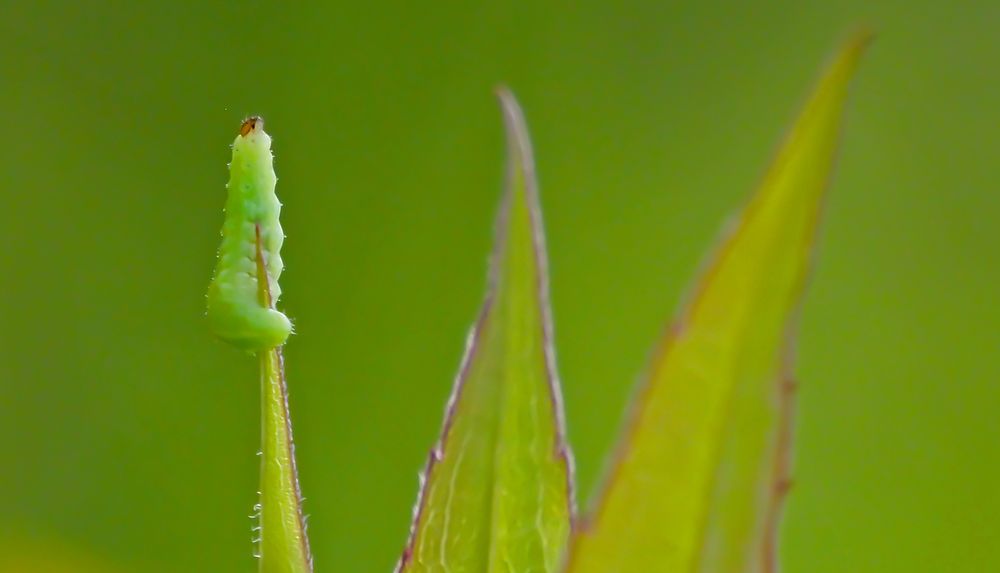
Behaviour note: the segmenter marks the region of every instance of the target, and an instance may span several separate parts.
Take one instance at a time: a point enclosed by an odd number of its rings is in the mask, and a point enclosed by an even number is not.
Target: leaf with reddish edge
[[[755,194],[732,230],[727,233],[688,302],[658,348],[635,403],[611,469],[592,515],[574,532],[565,569],[567,573],[759,573],[775,571],[775,540],[782,496],[787,488],[793,384],[791,380],[792,343],[800,301],[808,274],[824,192],[830,180],[848,85],[871,34],[863,31],[849,39],[820,80]]]
[[[508,160],[506,190],[496,229],[495,249],[491,261],[488,293],[479,318],[468,338],[466,352],[447,408],[442,434],[425,470],[408,545],[396,568],[399,573],[436,572],[557,571],[568,536],[573,512],[572,461],[564,439],[562,406],[553,350],[545,247],[531,148],[521,110],[508,90],[498,92],[508,136]]]

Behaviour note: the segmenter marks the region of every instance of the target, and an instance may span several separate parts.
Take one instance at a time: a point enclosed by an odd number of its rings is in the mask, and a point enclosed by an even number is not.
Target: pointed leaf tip
[[[502,208],[498,217],[495,247],[491,262],[489,290],[480,317],[469,336],[466,351],[449,403],[440,440],[431,455],[425,472],[408,545],[396,569],[405,572],[456,571],[555,571],[568,536],[572,511],[571,458],[564,442],[562,405],[553,349],[544,240],[530,142],[521,110],[510,92],[502,88],[498,93],[508,137],[507,182]]]
[[[502,86],[496,89],[496,95],[501,109],[508,145],[508,167],[532,167],[529,171],[533,172],[533,154],[525,120],[523,112],[516,98],[508,88]],[[517,191],[514,187],[508,184],[507,192]],[[532,178],[531,184],[535,183]]]
[[[790,378],[791,344],[796,315],[809,268],[822,197],[832,171],[847,86],[872,33],[861,30],[845,43],[815,88],[733,231],[725,236],[676,323],[658,347],[631,414],[594,512],[573,537],[565,570],[569,573],[761,573],[775,571],[774,547],[781,497],[790,482],[788,474],[793,385]]]

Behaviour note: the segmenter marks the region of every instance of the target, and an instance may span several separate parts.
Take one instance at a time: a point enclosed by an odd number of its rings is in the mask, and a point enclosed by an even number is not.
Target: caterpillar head
[[[239,148],[251,153],[255,156],[264,153],[270,153],[271,138],[264,130],[264,120],[259,116],[249,116],[241,124],[237,135],[233,144],[234,149]]]
[[[240,132],[240,136],[245,137],[256,131],[262,132],[264,123],[263,119],[259,116],[248,116],[242,123],[239,132]]]

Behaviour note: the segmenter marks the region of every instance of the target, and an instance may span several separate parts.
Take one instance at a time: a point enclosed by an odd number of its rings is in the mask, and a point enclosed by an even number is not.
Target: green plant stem
[[[288,409],[287,390],[282,349],[279,347],[259,353],[261,375],[262,419],[262,448],[259,517],[260,522],[259,569],[260,573],[312,573],[312,562],[305,530],[294,452],[291,423]]]

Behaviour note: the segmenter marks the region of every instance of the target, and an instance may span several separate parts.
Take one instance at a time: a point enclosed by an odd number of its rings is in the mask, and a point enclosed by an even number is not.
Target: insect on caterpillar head
[[[217,264],[208,292],[208,318],[213,332],[222,339],[244,349],[258,351],[282,345],[293,330],[288,318],[273,307],[280,295],[278,280],[283,268],[280,252],[284,237],[279,220],[281,205],[275,193],[275,177],[271,152],[271,139],[263,129],[263,120],[255,115],[243,121],[233,144],[222,238]]]
[[[245,119],[241,125],[240,130],[240,135],[244,137],[248,136],[253,131],[258,129],[262,131],[264,122],[262,118],[258,116],[250,116]]]

